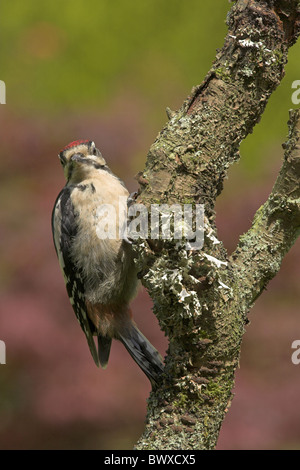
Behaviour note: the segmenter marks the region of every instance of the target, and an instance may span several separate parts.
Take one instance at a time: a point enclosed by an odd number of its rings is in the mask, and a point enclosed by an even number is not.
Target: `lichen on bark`
[[[238,0],[232,8],[227,18],[228,32],[224,44],[202,84],[196,86],[178,111],[168,113],[169,121],[158,135],[148,153],[145,169],[138,176],[140,188],[135,200],[150,209],[152,204],[203,204],[205,209],[205,235],[203,248],[199,251],[187,250],[184,242],[176,240],[135,240],[133,244],[141,279],[153,300],[153,310],[169,340],[169,346],[165,360],[165,372],[158,387],[150,393],[145,432],[136,445],[136,449],[211,449],[215,447],[221,425],[232,398],[235,371],[238,364],[242,339],[249,310],[268,282],[278,271],[283,258],[298,236],[300,224],[300,197],[299,112],[290,113],[289,134],[282,168],[268,200],[257,212],[250,230],[242,236],[234,253],[229,257],[218,235],[215,220],[215,203],[222,190],[228,167],[239,159],[239,146],[260,119],[269,98],[283,77],[289,47],[297,40],[300,28],[300,7],[298,1],[270,1]]]

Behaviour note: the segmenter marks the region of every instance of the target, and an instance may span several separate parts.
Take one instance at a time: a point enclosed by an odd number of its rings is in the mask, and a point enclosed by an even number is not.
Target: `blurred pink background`
[[[221,1],[217,10],[213,2],[204,3],[191,0],[188,8],[178,0],[171,4],[157,0],[138,4],[127,1],[101,2],[94,0],[64,3],[55,0],[41,4],[17,0],[2,5],[0,77],[7,84],[7,105],[0,105],[0,338],[6,344],[6,365],[0,365],[0,449],[131,449],[143,430],[150,384],[121,344],[114,342],[107,370],[97,370],[68,299],[52,242],[51,213],[56,196],[65,183],[57,155],[60,149],[73,140],[93,139],[115,173],[123,179],[131,192],[138,188],[133,176],[143,168],[149,147],[166,121],[165,106],[177,109],[195,84],[201,82],[211,64],[217,47],[221,47],[226,30],[225,19],[229,4]],[[235,396],[221,430],[218,449],[300,449],[300,367],[291,362],[291,343],[300,337],[300,300],[299,279],[300,245],[298,240],[284,261],[280,272],[257,301],[251,312],[242,347],[240,367],[236,375]],[[272,97],[260,123],[242,146],[240,163],[231,168],[224,190],[217,203],[217,219],[220,237],[230,253],[234,248],[240,235],[248,229],[255,212],[268,196],[280,167],[283,153],[281,146],[287,133],[288,110],[291,106],[291,83],[299,77],[299,45],[291,50],[285,79]],[[168,341],[159,328],[147,293],[142,288],[133,304],[133,313],[138,326],[164,356]]]

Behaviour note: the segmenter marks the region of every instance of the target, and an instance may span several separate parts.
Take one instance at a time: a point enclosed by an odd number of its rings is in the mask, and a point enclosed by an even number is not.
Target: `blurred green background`
[[[7,365],[0,365],[0,449],[131,449],[142,431],[150,385],[120,343],[114,343],[107,371],[97,370],[91,358],[83,335],[70,306],[52,243],[50,220],[54,200],[65,181],[56,155],[71,140],[93,139],[115,172],[124,180],[131,191],[136,189],[135,174],[143,169],[148,148],[166,121],[165,107],[177,109],[195,85],[202,81],[223,41],[226,31],[225,18],[230,5],[226,0],[211,2],[168,0],[145,0],[141,3],[127,0],[55,0],[42,2],[14,0],[2,2],[0,37],[0,79],[6,81],[6,105],[0,105],[0,296],[0,339],[6,342]],[[300,367],[291,363],[291,343],[300,337],[299,305],[300,301],[299,278],[300,247],[298,241],[284,261],[280,272],[253,308],[242,348],[241,367],[237,373],[235,397],[220,434],[218,449],[300,448]],[[285,78],[270,100],[261,122],[241,146],[241,162],[232,168],[217,206],[219,233],[229,251],[233,250],[239,235],[249,228],[254,213],[268,195],[281,164],[282,144],[287,134],[288,109],[295,107],[291,100],[293,80],[300,80],[299,44],[291,48]],[[142,289],[133,305],[134,316],[141,329],[163,354],[168,344],[151,312],[151,301]]]

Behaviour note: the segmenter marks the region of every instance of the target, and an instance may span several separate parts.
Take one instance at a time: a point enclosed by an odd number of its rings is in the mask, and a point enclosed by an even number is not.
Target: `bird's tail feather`
[[[120,334],[119,332],[119,338],[132,357],[149,379],[152,385],[155,386],[160,375],[163,371],[164,365],[161,357],[159,353],[137,327],[134,323],[130,323],[130,327]]]
[[[101,367],[105,369],[107,365],[110,353],[112,338],[107,336],[103,336],[99,334],[98,337],[98,355]]]

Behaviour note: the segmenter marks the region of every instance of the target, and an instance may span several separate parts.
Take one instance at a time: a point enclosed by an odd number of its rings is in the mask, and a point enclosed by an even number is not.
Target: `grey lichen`
[[[215,62],[201,85],[195,87],[180,109],[175,113],[167,111],[169,120],[150,148],[137,201],[149,207],[153,204],[176,203],[205,204],[205,241],[202,249],[197,252],[186,250],[185,244],[176,241],[143,239],[133,241],[139,275],[153,300],[153,309],[162,328],[169,338],[169,346],[165,360],[165,370],[160,385],[149,396],[146,430],[135,448],[140,449],[211,449],[215,446],[222,421],[231,403],[235,371],[239,363],[240,349],[249,310],[269,281],[278,271],[284,256],[294,242],[300,231],[299,203],[300,157],[297,148],[299,140],[300,112],[290,116],[290,133],[282,169],[269,198],[256,213],[251,229],[240,238],[237,248],[229,257],[222,243],[218,238],[215,223],[215,201],[222,190],[229,166],[240,158],[239,146],[260,119],[270,96],[282,79],[289,46],[294,43],[300,31],[300,14],[298,1],[285,2],[284,13],[281,1],[265,2],[237,0],[232,8],[227,20],[229,31],[222,50],[218,52]]]

